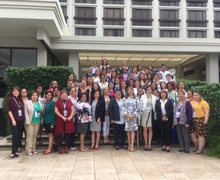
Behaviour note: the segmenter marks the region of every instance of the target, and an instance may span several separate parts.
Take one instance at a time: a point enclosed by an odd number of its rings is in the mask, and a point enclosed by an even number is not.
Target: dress
[[[90,131],[101,131],[101,123],[97,123],[95,117],[95,115],[96,105],[98,101],[97,100],[93,100],[92,105],[92,122],[90,124]]]
[[[123,99],[122,112],[121,112],[124,118],[125,122],[125,131],[137,131],[138,127],[137,120],[138,122],[138,118],[140,115],[139,100],[138,98],[134,98],[128,97]],[[135,116],[134,117],[132,120],[129,120],[126,116],[127,114],[131,114]]]
[[[141,125],[143,127],[151,127],[152,125],[152,110],[153,108],[152,97],[148,98],[147,99],[147,106],[146,106],[144,111],[142,112]]]

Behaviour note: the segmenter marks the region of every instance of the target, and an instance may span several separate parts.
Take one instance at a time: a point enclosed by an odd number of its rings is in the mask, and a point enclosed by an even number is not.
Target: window
[[[188,38],[206,38],[207,36],[207,32],[205,31],[192,30],[188,30]]]
[[[60,3],[67,3],[67,0],[59,0]]]
[[[36,66],[37,64],[37,50],[35,49],[12,49],[11,53],[12,63],[11,65],[13,66],[22,67]]]
[[[124,36],[124,30],[122,29],[104,29],[104,36],[117,36],[115,37],[119,36],[117,37],[122,36],[120,37]]]
[[[96,29],[94,28],[75,28],[75,35],[78,36],[95,36],[96,34]]]
[[[124,25],[124,19],[125,21],[124,14],[124,9],[120,8],[104,8],[104,15],[103,19],[104,21],[104,25]]]
[[[214,11],[214,27],[220,27],[220,11]]]
[[[132,26],[152,26],[152,20],[153,22],[152,15],[152,10],[150,9],[132,9],[132,17],[131,22],[132,20]]]
[[[187,0],[187,6],[190,7],[206,7],[207,5],[207,0]]]
[[[179,11],[177,10],[160,10],[160,17],[159,22],[160,20],[160,26],[171,26],[175,27],[179,26],[179,21],[180,23],[179,16]]]
[[[218,0],[213,0],[213,3],[214,7],[220,7],[220,1]]]
[[[189,10],[188,13],[187,26],[190,27],[207,27],[207,23],[208,21],[206,19],[206,11],[196,10]]]
[[[104,0],[104,2],[102,3],[107,4],[124,4],[124,0]]]
[[[95,25],[96,23],[96,12],[94,7],[76,7],[75,11],[76,9],[74,20],[75,18],[75,24],[86,24]]]
[[[132,5],[152,5],[152,0],[132,0]]]
[[[66,24],[68,19],[67,12],[67,6],[61,5],[61,8],[66,22]]]
[[[142,30],[138,29],[133,29],[132,32],[132,36],[135,37],[152,37],[152,30],[144,30],[140,29]]]
[[[165,37],[174,38],[179,37],[179,30],[160,30],[160,37]]]
[[[75,0],[75,3],[85,3],[92,4],[96,4],[96,0]]]
[[[179,1],[181,0],[158,0],[160,1],[159,4],[161,6],[179,6]]]
[[[215,38],[220,38],[220,31],[216,31],[214,32],[215,34]]]

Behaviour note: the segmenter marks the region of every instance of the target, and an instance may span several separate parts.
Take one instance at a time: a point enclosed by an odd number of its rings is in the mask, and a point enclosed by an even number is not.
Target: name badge
[[[146,107],[147,112],[151,112],[151,107],[149,106]]]
[[[63,113],[64,117],[67,117],[67,110],[64,110]]]
[[[193,112],[193,118],[197,117],[196,116],[195,112]]]
[[[38,118],[40,115],[40,113],[36,111],[35,112],[35,118]]]
[[[21,117],[22,115],[22,110],[19,109],[18,112],[18,116]]]
[[[180,118],[180,112],[177,111],[176,114],[176,118]]]

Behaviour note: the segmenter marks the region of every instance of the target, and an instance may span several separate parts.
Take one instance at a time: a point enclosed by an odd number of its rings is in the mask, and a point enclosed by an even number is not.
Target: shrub
[[[201,86],[207,85],[207,82],[195,80],[180,79],[177,79],[177,84],[180,84],[178,83],[183,82],[185,85],[185,89],[188,90],[195,90],[196,87]]]
[[[35,90],[38,85],[42,86],[43,90],[46,91],[49,87],[50,84],[52,80],[57,80],[58,84],[61,89],[65,87],[66,87],[67,82],[69,74],[73,74],[76,79],[76,77],[73,68],[62,66],[58,66],[38,67],[27,67],[23,68],[15,67],[11,67],[9,66],[6,70],[5,74],[6,78],[7,90],[7,94],[4,98],[3,105],[3,111],[5,115],[5,120],[7,120],[8,119],[6,111],[6,107],[9,93],[14,86],[17,86],[21,88],[26,88],[28,92]],[[10,134],[10,129],[8,125],[7,130],[7,134]]]

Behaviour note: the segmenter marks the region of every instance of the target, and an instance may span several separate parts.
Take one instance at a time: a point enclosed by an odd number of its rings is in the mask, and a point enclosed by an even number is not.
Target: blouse
[[[193,110],[195,114],[194,117],[199,118],[204,117],[205,115],[205,113],[204,108],[208,108],[210,107],[208,103],[204,100],[201,100],[203,101],[196,103],[198,102],[192,101],[191,103]]]

